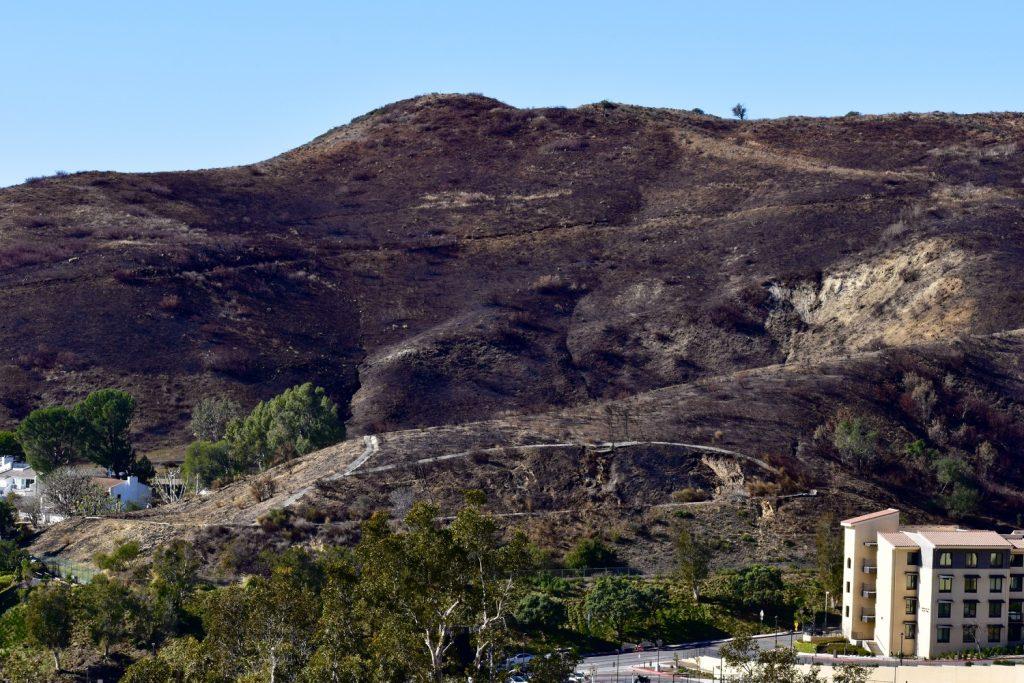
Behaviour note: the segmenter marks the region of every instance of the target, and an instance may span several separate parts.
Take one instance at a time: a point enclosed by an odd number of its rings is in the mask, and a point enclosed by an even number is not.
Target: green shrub
[[[572,569],[582,569],[621,566],[621,562],[613,550],[607,547],[601,540],[593,538],[582,539],[565,555],[563,562],[566,567]]]
[[[258,523],[264,531],[271,532],[290,527],[292,514],[290,510],[282,508],[273,508],[258,519]]]
[[[117,572],[124,571],[140,555],[140,544],[136,541],[128,541],[119,544],[110,554],[100,552],[94,555],[94,562],[101,569]]]
[[[705,490],[694,487],[686,487],[672,492],[671,497],[672,501],[678,503],[698,502],[707,500],[711,497]]]
[[[230,472],[231,468],[228,443],[223,440],[217,442],[197,441],[188,446],[182,468],[182,477],[187,485],[197,479],[202,487],[207,487]]]

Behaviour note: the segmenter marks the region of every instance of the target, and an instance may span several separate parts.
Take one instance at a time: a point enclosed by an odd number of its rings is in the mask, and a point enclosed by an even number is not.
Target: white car
[[[518,653],[504,660],[504,667],[509,668],[517,666],[521,666],[529,663],[534,657],[534,655],[527,653]]]
[[[529,679],[525,675],[519,674],[514,674],[507,679],[509,683],[529,683]]]

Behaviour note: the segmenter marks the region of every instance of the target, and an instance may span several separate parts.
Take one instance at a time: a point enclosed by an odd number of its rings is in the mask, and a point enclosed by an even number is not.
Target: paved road
[[[663,647],[659,650],[646,650],[642,652],[629,652],[618,655],[601,655],[586,657],[577,668],[579,672],[593,675],[595,683],[631,683],[636,667],[644,667],[657,662],[671,662],[676,655],[682,660],[702,655],[717,656],[720,647],[727,639]],[[755,641],[767,647],[773,647],[776,643],[789,645],[794,634],[785,633],[756,636]],[[691,681],[706,680],[695,678],[689,679],[676,676],[675,681]],[[664,675],[661,679],[665,681],[671,681],[671,675]]]

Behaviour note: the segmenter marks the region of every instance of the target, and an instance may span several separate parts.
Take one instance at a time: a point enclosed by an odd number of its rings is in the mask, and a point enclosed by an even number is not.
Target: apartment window
[[[951,626],[941,625],[936,627],[936,641],[939,643],[950,643]]]
[[[1024,607],[1024,601],[1017,599],[1009,601],[1009,620],[1012,622],[1020,622],[1024,621],[1024,616],[1022,607]]]
[[[1010,580],[1010,591],[1015,592],[1019,592],[1024,591],[1024,575],[1011,575]]]
[[[947,593],[952,591],[952,585],[953,577],[950,575],[940,575],[938,585],[939,583],[939,589],[938,589],[940,593]]]
[[[918,586],[918,573],[906,573],[906,590],[917,590]]]
[[[921,566],[921,554],[918,550],[914,552],[908,553],[908,557],[907,562],[908,566]]]
[[[976,643],[976,625],[963,625],[963,643]]]
[[[845,617],[849,617],[850,615],[850,608],[848,604],[846,607],[845,605]]]
[[[846,583],[846,592],[849,593],[851,592],[851,583],[852,582],[848,581]]]
[[[846,564],[847,568],[852,568],[852,558],[848,557],[846,560]]]
[[[964,618],[977,618],[977,601],[965,601],[963,614]]]
[[[990,567],[997,568],[1003,567],[1004,560],[1004,556],[1002,552],[991,552],[990,555],[990,559],[989,563]]]
[[[917,602],[916,598],[905,598],[905,614],[916,614],[917,610]]]
[[[1002,592],[1004,585],[1004,577],[1000,576],[991,576],[989,581],[990,585],[990,592]]]
[[[1010,563],[1010,567],[1024,567],[1024,555],[1020,554],[1015,554],[1011,556]]]
[[[1002,639],[1002,625],[987,625],[987,642],[992,643],[999,643]]]
[[[952,567],[952,554],[949,552],[942,552],[939,556],[939,567]]]
[[[991,618],[1002,618],[1002,606],[1003,602],[1000,600],[989,600],[989,607],[988,616]]]
[[[937,614],[938,618],[951,618],[952,601],[940,601],[937,606],[938,613]]]
[[[978,590],[978,576],[964,576],[964,589],[966,593],[976,593]]]
[[[974,552],[965,553],[965,566],[969,568],[976,568],[978,565],[978,554]]]
[[[911,640],[916,637],[916,622],[904,622],[904,635],[905,639]]]

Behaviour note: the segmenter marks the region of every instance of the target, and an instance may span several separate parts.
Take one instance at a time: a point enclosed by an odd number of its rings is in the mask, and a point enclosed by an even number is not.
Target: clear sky
[[[432,1],[97,0],[0,0],[0,187],[59,170],[166,170],[249,163],[280,153],[381,104],[427,92],[481,92],[517,106],[574,105],[606,99],[643,105],[694,108],[725,116],[736,101],[744,101],[752,117],[939,110],[965,112],[1024,109],[1024,2],[920,0],[697,1],[596,0]]]

